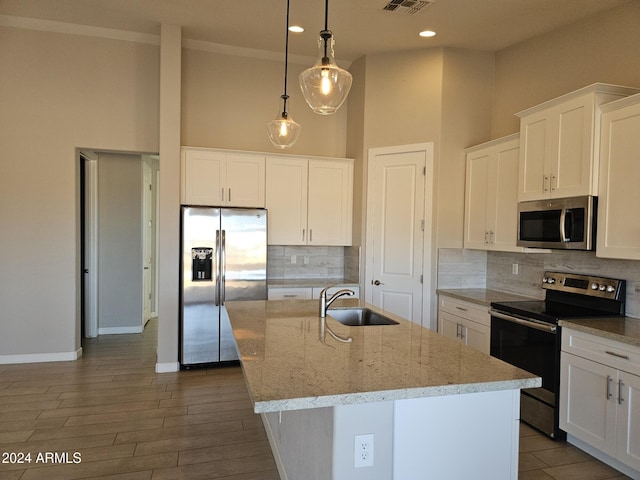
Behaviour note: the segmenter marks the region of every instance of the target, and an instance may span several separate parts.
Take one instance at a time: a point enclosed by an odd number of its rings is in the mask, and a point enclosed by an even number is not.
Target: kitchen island
[[[540,386],[540,378],[463,345],[455,341],[357,300],[341,300],[331,306],[366,306],[397,321],[397,325],[348,327],[328,316],[324,324],[318,314],[318,302],[314,300],[229,302],[227,306],[249,392],[256,412],[262,415],[282,479],[329,479],[406,480],[418,478],[517,478],[519,398],[519,389]],[[361,455],[355,451],[356,442],[369,444],[371,451]],[[366,466],[354,467],[356,458]],[[338,339],[352,338],[348,344]]]

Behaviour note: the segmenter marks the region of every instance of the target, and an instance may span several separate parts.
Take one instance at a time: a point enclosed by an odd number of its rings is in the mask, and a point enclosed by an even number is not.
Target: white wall
[[[142,274],[143,270],[142,241],[142,160],[140,155],[133,155],[110,153],[98,153],[98,334],[141,332],[143,323],[142,312]]]
[[[0,149],[0,286],[0,355],[6,356],[1,361],[12,361],[16,355],[29,354],[31,360],[73,357],[80,347],[80,306],[79,163],[75,147],[109,150],[152,152],[158,149],[158,48],[152,45],[73,35],[0,27]]]
[[[495,138],[519,131],[519,119],[513,115],[520,111],[592,83],[600,82],[640,87],[640,63],[638,59],[640,47],[640,2],[633,1],[623,6],[574,24],[560,30],[556,30],[496,53],[496,74],[494,111],[491,137]]]

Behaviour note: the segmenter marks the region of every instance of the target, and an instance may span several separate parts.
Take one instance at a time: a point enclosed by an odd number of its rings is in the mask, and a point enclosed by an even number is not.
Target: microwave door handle
[[[562,243],[567,242],[565,226],[567,209],[563,208],[561,211],[560,218],[560,239]]]

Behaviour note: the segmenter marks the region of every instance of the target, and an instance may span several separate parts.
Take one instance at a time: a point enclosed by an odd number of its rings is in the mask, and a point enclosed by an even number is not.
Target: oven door
[[[558,438],[560,434],[558,430],[558,411],[557,406],[559,386],[559,359],[560,351],[559,336],[556,325],[542,322],[511,314],[507,314],[491,309],[491,333],[490,354],[499,359],[541,377],[542,381],[542,387],[522,390],[521,407],[521,419],[530,424],[554,438]]]

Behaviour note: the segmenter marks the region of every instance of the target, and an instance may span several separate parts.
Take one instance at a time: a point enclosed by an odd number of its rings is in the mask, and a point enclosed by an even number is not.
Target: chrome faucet
[[[321,318],[325,318],[327,309],[332,303],[340,297],[346,295],[350,296],[354,295],[354,291],[347,289],[343,289],[339,290],[332,295],[328,300],[327,297],[327,292],[330,287],[326,287],[321,291],[320,298],[320,302],[319,315]]]

